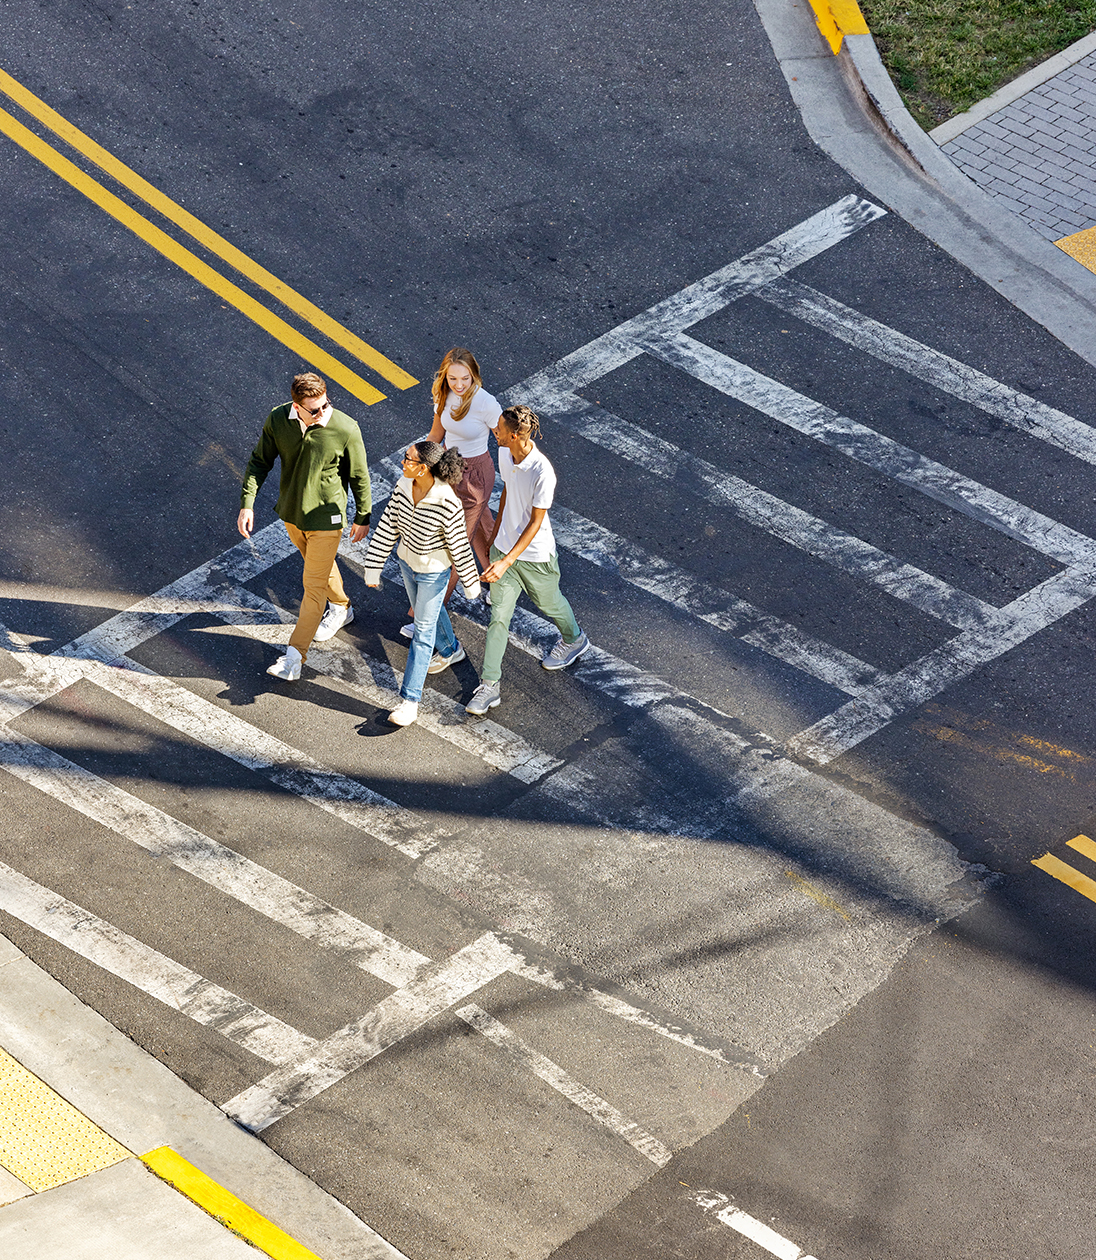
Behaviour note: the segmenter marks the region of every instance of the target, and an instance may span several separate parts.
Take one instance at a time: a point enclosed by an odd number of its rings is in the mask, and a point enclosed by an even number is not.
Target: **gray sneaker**
[[[561,638],[543,658],[541,662],[543,668],[547,670],[557,670],[562,669],[570,665],[589,649],[590,643],[587,636],[584,632],[580,632],[580,636],[573,642],[567,645]]]
[[[500,684],[496,682],[480,682],[466,708],[466,713],[475,716],[483,716],[491,709],[498,706],[501,702],[500,691]]]

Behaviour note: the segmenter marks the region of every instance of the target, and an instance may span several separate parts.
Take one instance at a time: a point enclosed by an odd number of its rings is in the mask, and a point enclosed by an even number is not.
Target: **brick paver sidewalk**
[[[1027,221],[1038,233],[1078,256],[1068,238],[1096,226],[1096,37],[1090,35],[1007,86],[986,101],[935,129],[931,134],[948,157],[975,183]]]

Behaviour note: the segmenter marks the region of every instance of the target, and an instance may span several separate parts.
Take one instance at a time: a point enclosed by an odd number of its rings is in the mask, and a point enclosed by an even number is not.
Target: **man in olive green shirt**
[[[291,388],[292,402],[276,407],[268,417],[246,469],[237,526],[243,537],[250,537],[254,524],[253,505],[258,491],[277,459],[282,460],[277,510],[289,536],[304,558],[304,593],[297,622],[286,651],[266,672],[285,681],[297,681],[311,642],[327,640],[355,617],[335,560],[346,520],[348,485],[354,492],[356,511],[349,535],[351,543],[361,542],[368,534],[371,504],[370,483],[364,444],[357,421],[331,407],[325,381],[312,371],[295,375]]]

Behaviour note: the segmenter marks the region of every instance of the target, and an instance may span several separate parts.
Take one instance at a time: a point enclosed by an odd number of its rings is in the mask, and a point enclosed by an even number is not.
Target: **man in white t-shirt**
[[[504,487],[490,543],[490,564],[480,577],[483,582],[492,584],[491,619],[487,634],[481,682],[465,709],[470,715],[483,715],[500,703],[501,664],[517,599],[523,590],[543,614],[553,621],[562,637],[540,662],[545,669],[558,670],[572,664],[591,646],[585,633],[580,630],[570,604],[559,590],[560,574],[554,537],[547,513],[555,496],[556,476],[551,465],[532,440],[540,436],[538,416],[527,406],[520,405],[502,411],[496,432],[499,448],[499,469]]]

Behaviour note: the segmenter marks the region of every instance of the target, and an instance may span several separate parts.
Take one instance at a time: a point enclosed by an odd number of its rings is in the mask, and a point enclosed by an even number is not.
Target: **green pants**
[[[486,682],[501,681],[502,660],[508,641],[508,632],[519,595],[523,590],[538,609],[556,625],[566,643],[571,643],[580,637],[581,632],[570,605],[559,589],[560,575],[557,554],[548,561],[540,562],[516,560],[500,579],[491,584],[491,619],[487,633],[482,678]],[[492,545],[489,558],[494,561],[505,554]]]

